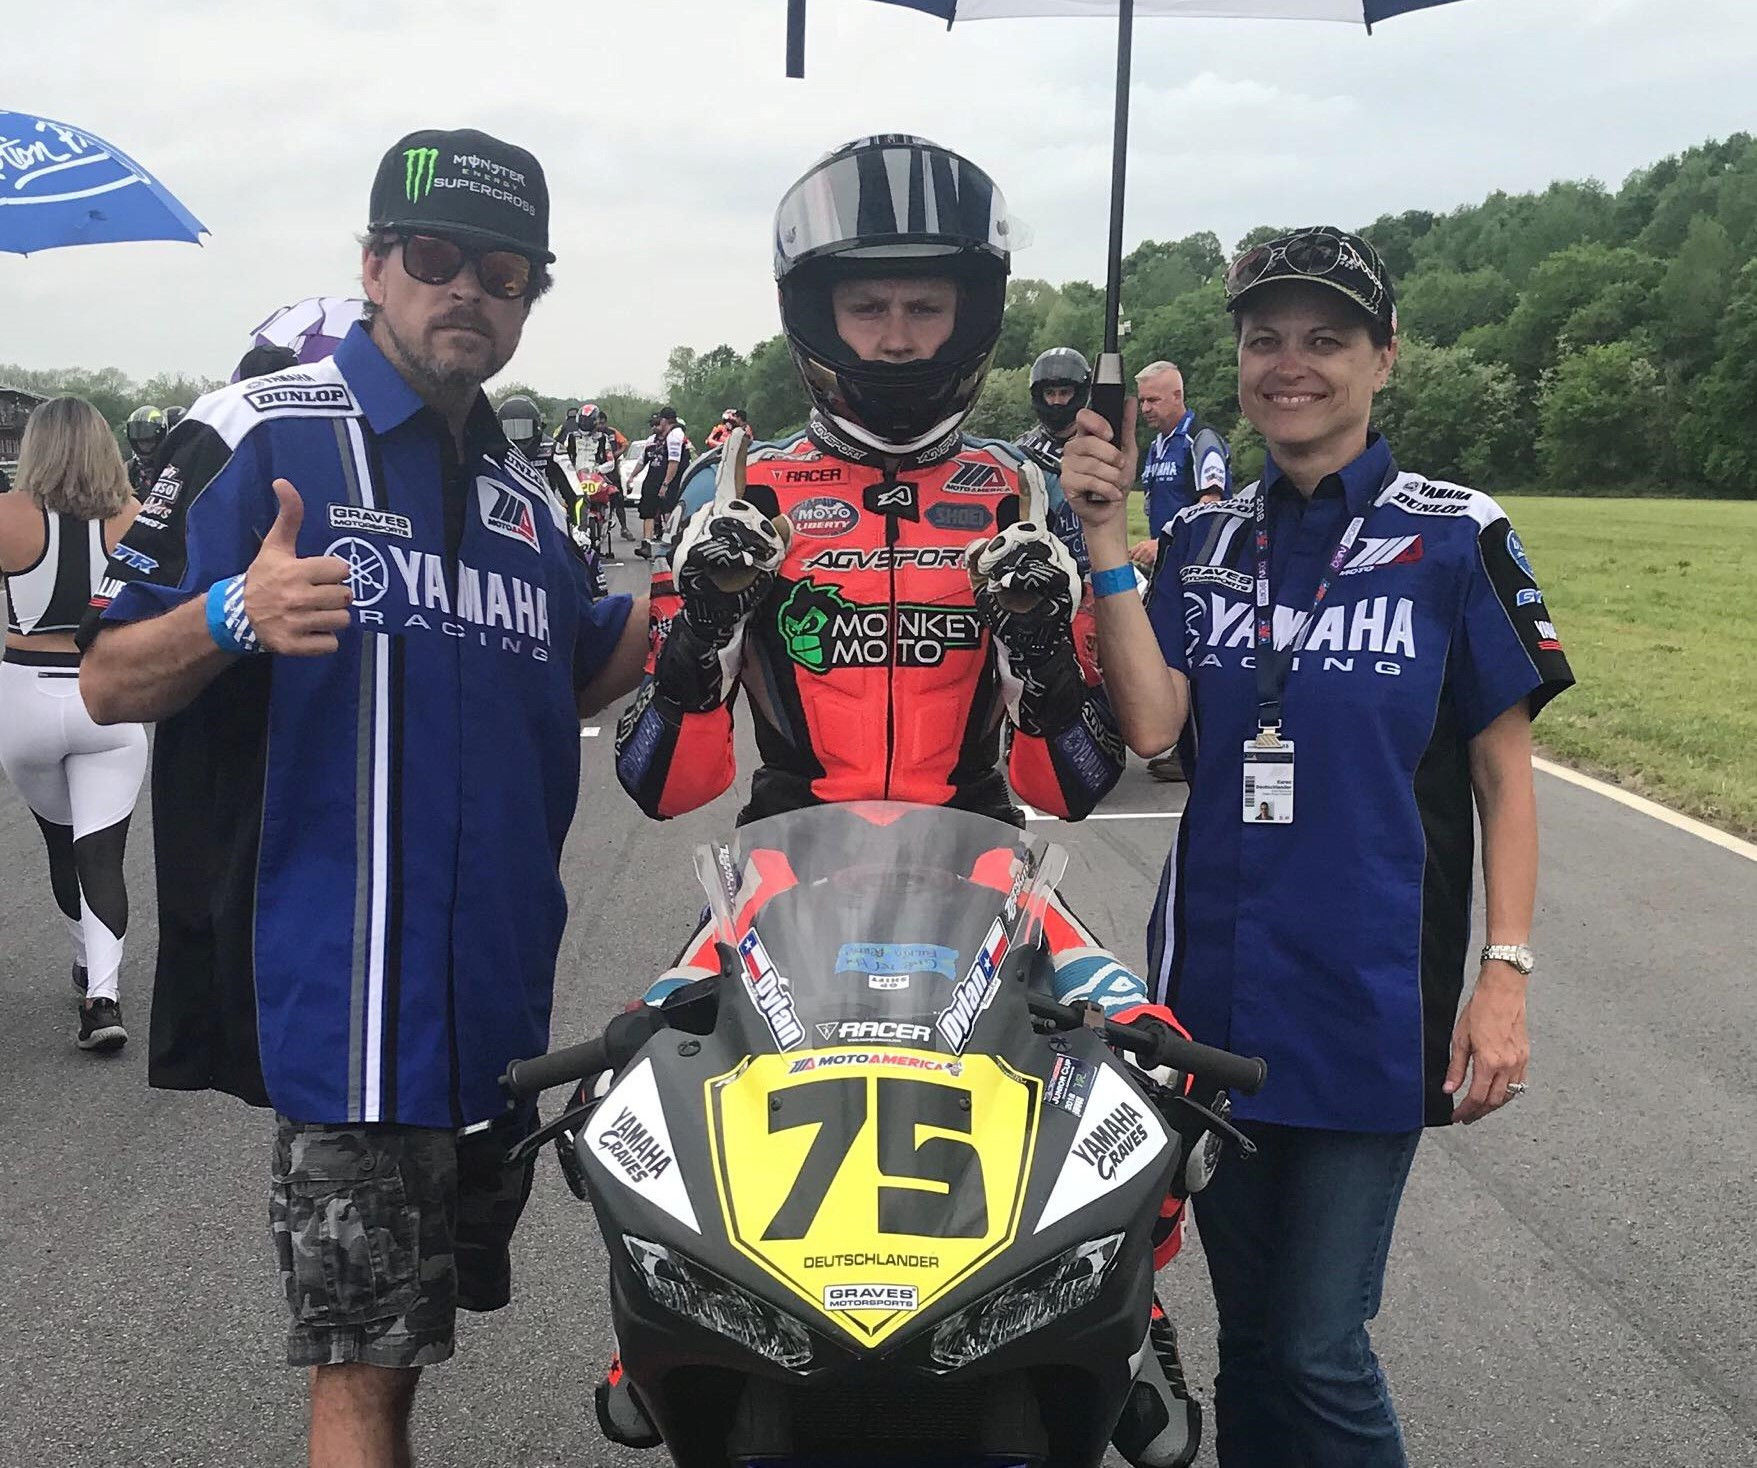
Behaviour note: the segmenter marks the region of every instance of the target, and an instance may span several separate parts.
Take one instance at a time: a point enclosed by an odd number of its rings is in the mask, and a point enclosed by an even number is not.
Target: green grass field
[[[1522,496],[1504,501],[1533,561],[1579,684],[1542,714],[1535,729],[1544,753],[1742,835],[1757,835],[1757,503],[1695,500],[1640,500]],[[1137,535],[1142,532],[1138,498],[1131,507]]]

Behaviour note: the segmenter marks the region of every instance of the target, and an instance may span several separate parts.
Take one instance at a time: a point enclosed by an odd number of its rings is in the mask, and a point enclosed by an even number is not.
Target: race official
[[[1178,511],[1195,502],[1212,502],[1231,493],[1230,456],[1226,442],[1215,430],[1200,422],[1186,404],[1182,370],[1168,361],[1156,361],[1136,375],[1140,416],[1155,433],[1140,471],[1149,536],[1135,546],[1132,555],[1143,570],[1151,571],[1158,553],[1158,539]]]
[[[161,1088],[223,1090],[277,1111],[269,1214],[290,1317],[288,1360],[311,1371],[311,1463],[407,1464],[408,1419],[420,1368],[452,1354],[455,1309],[494,1310],[510,1296],[509,1242],[531,1180],[503,1159],[530,1116],[508,1120],[496,1080],[510,1060],[544,1051],[566,901],[557,866],[579,788],[578,718],[633,687],[645,651],[645,610],[620,597],[594,603],[558,504],[506,437],[480,386],[509,362],[533,304],[549,286],[548,196],[541,167],[527,151],[467,129],[410,133],[384,156],[373,184],[362,263],[368,312],[328,361],[220,389],[195,405],[97,593],[83,629],[82,693],[97,720],[161,720],[153,772],[159,882],[167,904],[152,1022],[150,1081]]]
[[[1503,509],[1488,495],[1402,469],[1368,417],[1398,355],[1393,284],[1378,254],[1359,237],[1322,227],[1277,238],[1240,256],[1225,279],[1238,338],[1239,402],[1270,450],[1262,481],[1228,499],[1178,514],[1145,609],[1128,568],[1123,496],[1133,479],[1132,420],[1117,450],[1101,417],[1088,413],[1064,456],[1064,482],[1088,529],[1104,675],[1131,747],[1147,753],[1181,735],[1191,794],[1149,923],[1150,979],[1199,1040],[1267,1058],[1268,1084],[1234,1110],[1259,1152],[1249,1163],[1221,1169],[1195,1203],[1219,1314],[1218,1445],[1222,1468],[1400,1468],[1406,1460],[1398,1421],[1366,1328],[1378,1309],[1395,1215],[1423,1127],[1489,1116],[1527,1088],[1526,988],[1537,863],[1530,720],[1574,680],[1530,561]],[[1461,1009],[1470,930],[1474,814],[1482,826],[1487,942]]]

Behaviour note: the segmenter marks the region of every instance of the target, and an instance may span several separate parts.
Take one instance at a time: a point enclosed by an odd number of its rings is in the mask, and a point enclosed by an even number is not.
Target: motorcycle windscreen
[[[1041,1082],[982,1050],[979,1021],[1000,992],[1006,954],[1032,938],[1037,880],[1052,868],[1051,849],[1010,827],[969,813],[896,805],[848,805],[794,812],[743,828],[733,862],[708,869],[739,884],[727,910],[748,1002],[762,1016],[752,1053],[731,1071],[707,1081],[705,1099],[719,1201],[732,1245],[856,1343],[876,1347],[1006,1249],[1018,1231],[1038,1122]]]

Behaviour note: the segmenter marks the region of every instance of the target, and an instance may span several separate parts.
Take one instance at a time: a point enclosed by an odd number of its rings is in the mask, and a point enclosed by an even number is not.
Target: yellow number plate
[[[743,1254],[861,1345],[873,1348],[1011,1244],[1017,1230],[1035,1137],[1041,1083],[988,1056],[948,1057],[899,1047],[843,1048],[759,1056],[706,1083],[707,1111],[719,1198],[729,1237]]]

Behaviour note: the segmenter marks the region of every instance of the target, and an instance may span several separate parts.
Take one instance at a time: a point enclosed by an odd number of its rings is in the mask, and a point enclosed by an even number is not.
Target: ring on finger
[[[1527,1091],[1529,1085],[1523,1081],[1511,1081],[1506,1084],[1506,1095],[1508,1100],[1516,1099]]]

